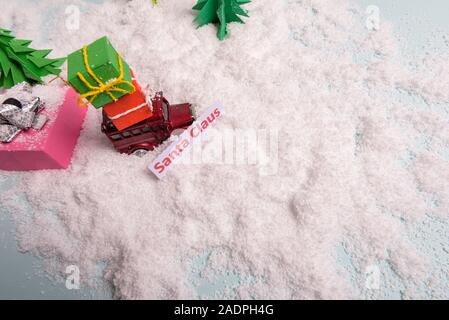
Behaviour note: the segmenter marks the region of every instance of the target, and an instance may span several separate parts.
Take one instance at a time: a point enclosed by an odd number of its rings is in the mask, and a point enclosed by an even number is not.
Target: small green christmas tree
[[[228,32],[227,24],[233,22],[245,23],[239,16],[243,16],[248,17],[247,11],[241,8],[242,5],[251,2],[250,0],[198,0],[198,3],[192,9],[200,11],[194,22],[198,22],[199,24],[198,28],[210,23],[217,23],[219,24],[217,36],[220,40],[224,40]]]
[[[56,59],[51,59],[45,58],[52,50],[37,50],[27,47],[33,41],[16,39],[11,35],[11,31],[0,28],[0,87],[8,89],[19,83],[26,82],[30,84],[43,83],[42,78],[50,74],[57,75],[61,72],[60,68],[66,58]]]

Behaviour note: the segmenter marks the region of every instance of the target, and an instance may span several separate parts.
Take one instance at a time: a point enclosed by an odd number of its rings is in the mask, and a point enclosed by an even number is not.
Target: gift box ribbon
[[[85,67],[88,73],[95,81],[97,85],[92,85],[79,71],[77,74],[78,78],[91,90],[86,93],[79,96],[78,101],[78,106],[85,106],[92,103],[100,94],[105,93],[109,95],[115,103],[118,99],[114,96],[113,92],[119,92],[127,94],[131,94],[135,92],[136,89],[132,83],[123,79],[124,75],[123,63],[120,54],[117,55],[120,71],[119,77],[106,83],[103,83],[90,67],[88,58],[87,47],[86,46],[82,49]],[[131,89],[127,90],[117,86],[122,84],[127,85]],[[88,102],[82,102],[86,100]]]
[[[128,110],[124,112],[113,116],[109,116],[109,119],[114,120],[120,119],[121,118],[142,108],[147,107],[148,107],[148,105],[145,101],[145,103],[139,105]]]
[[[21,108],[15,105],[9,104],[4,104],[0,106],[0,142],[5,143],[11,142],[22,130],[27,130],[31,128],[37,130],[41,130],[42,128],[48,120],[47,116],[38,114],[44,107],[39,98],[36,98],[28,105]]]

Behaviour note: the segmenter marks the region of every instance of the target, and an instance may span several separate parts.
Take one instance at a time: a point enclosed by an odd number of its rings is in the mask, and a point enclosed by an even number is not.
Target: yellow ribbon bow
[[[83,75],[79,71],[77,74],[78,78],[91,90],[88,92],[79,96],[78,101],[78,106],[85,106],[92,103],[100,94],[105,93],[109,95],[115,103],[118,99],[113,94],[113,92],[118,92],[128,94],[134,93],[136,89],[134,85],[130,82],[123,79],[124,73],[122,60],[119,54],[117,54],[120,69],[120,73],[119,77],[105,84],[95,74],[91,69],[89,64],[87,50],[86,45],[83,49],[83,53],[84,63],[87,71],[90,76],[96,81],[97,85],[93,85],[89,83]],[[127,85],[133,89],[128,90],[116,87],[121,84]],[[83,100],[87,100],[87,102],[83,102]]]

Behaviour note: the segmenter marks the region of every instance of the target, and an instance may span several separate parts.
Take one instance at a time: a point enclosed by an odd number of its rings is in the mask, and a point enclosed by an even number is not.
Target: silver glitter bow
[[[38,114],[46,107],[39,98],[35,98],[28,102],[22,103],[22,108],[12,104],[6,104],[0,105],[0,142],[5,143],[11,142],[20,132],[28,130],[32,128],[40,131],[48,120],[47,116]]]

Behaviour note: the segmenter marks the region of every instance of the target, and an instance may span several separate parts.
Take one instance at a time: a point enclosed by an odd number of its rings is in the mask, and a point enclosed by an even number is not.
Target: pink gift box
[[[40,132],[32,129],[21,133],[10,143],[0,143],[0,170],[17,171],[42,170],[45,169],[66,169],[70,164],[73,153],[75,147],[87,112],[87,108],[77,106],[77,100],[78,94],[71,88],[67,90],[63,104],[54,111],[45,109],[41,112],[48,115],[49,121]]]

